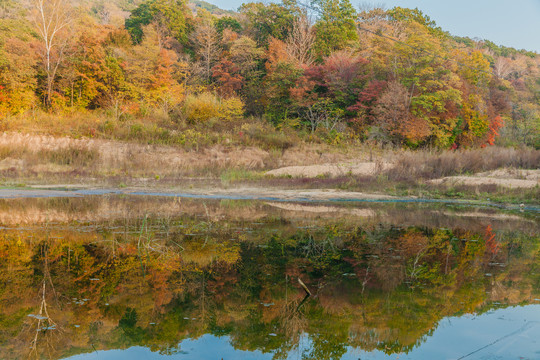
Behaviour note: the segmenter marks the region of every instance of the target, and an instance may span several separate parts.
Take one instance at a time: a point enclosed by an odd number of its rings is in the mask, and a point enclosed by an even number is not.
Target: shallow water
[[[167,358],[182,359],[540,359],[540,226],[538,212],[504,212],[491,208],[464,206],[459,204],[309,203],[242,200],[193,199],[152,196],[98,195],[74,198],[0,199],[0,358],[141,359]]]

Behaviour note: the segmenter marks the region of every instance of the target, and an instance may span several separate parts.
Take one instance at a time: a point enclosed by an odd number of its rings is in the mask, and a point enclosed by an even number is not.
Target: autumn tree
[[[130,91],[130,96],[135,100],[144,106],[158,106],[167,111],[173,105],[177,104],[183,96],[184,91],[175,78],[175,65],[177,58],[174,51],[160,48],[159,43],[159,36],[158,32],[154,26],[150,25],[144,28],[145,35],[140,43],[132,48],[126,55],[127,63],[125,67],[126,78],[128,82]]]
[[[125,106],[127,101],[130,97],[130,91],[128,82],[126,80],[126,76],[123,62],[119,59],[110,55],[105,58],[105,72],[102,81],[102,96],[99,97],[101,107],[112,110],[114,119],[118,120],[125,114],[126,110]]]
[[[461,114],[462,123],[458,141],[461,145],[470,146],[483,141],[489,130],[490,121],[488,111],[488,107],[489,85],[492,78],[489,62],[480,51],[475,51],[468,53],[458,52],[457,55],[463,65],[459,67],[459,73],[463,82],[463,98]]]
[[[433,35],[423,26],[411,20],[405,29],[406,36],[404,41],[395,43],[391,53],[393,65],[391,74],[392,78],[397,80],[408,90],[410,101],[409,112],[414,118],[421,119],[428,124],[431,131],[430,139],[423,139],[439,147],[449,147],[455,140],[455,132],[459,124],[459,114],[452,110],[461,106],[462,94],[460,90],[461,83],[456,73],[456,63],[445,59],[449,58],[441,40]]]
[[[221,96],[228,97],[233,96],[237,91],[241,89],[243,84],[244,78],[239,72],[240,68],[231,61],[225,58],[223,58],[219,63],[212,68],[212,75],[218,84],[218,88],[217,89]]]
[[[264,75],[263,68],[261,63],[264,55],[264,50],[257,46],[257,42],[246,36],[242,36],[232,42],[229,52],[230,59],[238,68],[238,73],[245,79],[241,94],[246,102],[246,109],[247,113],[261,115],[264,111],[264,107],[260,100],[263,96],[264,92],[262,81]]]
[[[303,13],[295,19],[292,30],[290,32],[286,40],[286,49],[290,58],[295,60],[298,65],[308,66],[312,65],[314,61],[313,48],[315,41],[315,35],[311,24],[306,14]]]
[[[43,62],[43,69],[46,75],[45,86],[45,93],[44,102],[46,106],[50,106],[52,98],[54,84],[56,80],[58,69],[64,60],[69,41],[68,27],[73,23],[73,14],[70,2],[67,0],[34,0],[33,5],[32,17],[36,30],[39,35],[41,42]]]
[[[444,37],[444,33],[441,28],[437,26],[436,22],[417,8],[413,9],[406,8],[400,7],[394,7],[386,13],[391,19],[395,21],[409,23],[413,22],[420,25],[425,29],[432,35],[439,37]]]
[[[59,79],[58,86],[66,98],[65,103],[71,107],[88,108],[95,108],[99,106],[98,99],[102,91],[103,82],[103,78],[106,72],[106,67],[105,62],[109,51],[108,44],[112,29],[106,26],[96,24],[94,19],[88,16],[81,18],[78,26],[81,30],[73,40],[73,49],[63,65],[62,70],[62,77]]]
[[[177,57],[175,52],[165,49],[161,49],[158,55],[154,70],[154,75],[149,88],[154,106],[158,106],[166,115],[168,113],[183,100],[185,93],[185,88],[179,82],[177,78],[177,70],[175,64],[177,64]]]
[[[312,96],[316,98],[323,97],[330,98],[333,103],[338,107],[345,110],[351,106],[357,101],[358,93],[364,88],[367,81],[368,62],[367,60],[348,51],[343,50],[336,52],[325,58],[323,63],[319,65],[314,65],[305,69],[302,79],[299,79],[298,88],[302,92],[297,92],[297,97],[308,97]]]
[[[214,26],[206,23],[198,24],[190,36],[191,40],[194,45],[197,56],[202,65],[204,78],[208,83],[212,75],[212,68],[218,57],[220,49],[219,44],[218,33]]]
[[[357,132],[362,133],[369,129],[367,128],[377,122],[378,116],[375,110],[375,106],[377,101],[387,86],[387,81],[381,80],[370,80],[362,90],[358,94],[358,98],[356,103],[347,108],[348,111],[355,113],[351,122],[351,124]]]
[[[494,74],[497,78],[504,79],[508,78],[510,74],[514,71],[513,65],[511,60],[507,58],[499,56],[495,60],[493,66],[493,70]]]
[[[278,123],[282,120],[296,113],[296,107],[293,99],[291,96],[291,91],[295,86],[298,79],[303,71],[295,64],[295,60],[289,55],[287,46],[284,42],[271,37],[266,55],[267,61],[265,65],[266,69],[266,75],[264,79],[264,84],[265,92],[264,99],[266,107],[266,112],[269,117],[274,123]]]
[[[239,67],[241,73],[246,75],[255,70],[259,64],[259,62],[262,58],[264,54],[263,50],[257,46],[256,42],[250,38],[246,36],[242,36],[233,42],[230,51],[231,60]]]
[[[32,36],[30,25],[22,21],[4,19],[0,19],[0,25],[3,29],[0,32],[0,81],[2,101],[0,101],[0,114],[17,113],[26,110],[31,107],[35,100],[35,93],[37,89],[37,70],[39,58],[37,54],[38,43],[36,38]]]
[[[412,144],[417,143],[425,139],[431,132],[429,124],[426,120],[416,116],[410,112],[411,100],[408,90],[398,81],[393,81],[388,84],[386,89],[377,101],[374,109],[374,113],[376,120],[376,125],[383,129],[389,139],[397,143],[405,144],[407,143]]]

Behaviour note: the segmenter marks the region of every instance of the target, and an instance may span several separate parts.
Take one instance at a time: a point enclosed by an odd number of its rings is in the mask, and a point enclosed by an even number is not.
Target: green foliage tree
[[[301,12],[296,0],[284,0],[281,4],[271,3],[266,4],[259,2],[246,3],[241,6],[240,13],[244,14],[247,19],[247,23],[244,30],[253,37],[259,45],[266,45],[270,37],[282,40],[285,40],[292,29],[295,19]]]
[[[233,31],[239,33],[242,31],[242,27],[239,21],[236,19],[230,16],[225,16],[219,18],[215,20],[215,27],[219,34],[221,35],[225,29],[228,29]]]
[[[356,11],[349,0],[314,0],[311,4],[318,9],[319,15],[315,28],[316,38],[314,47],[316,52],[320,57],[329,55],[334,51],[342,49],[350,45],[359,38],[356,27],[356,19],[357,15]]]
[[[191,28],[191,17],[187,8],[185,0],[148,0],[139,5],[136,9],[132,11],[130,17],[126,19],[125,26],[132,38],[134,43],[140,43],[144,36],[144,26],[155,23],[156,28],[166,36],[170,36],[177,40],[180,44],[187,44],[188,40],[188,35]]]

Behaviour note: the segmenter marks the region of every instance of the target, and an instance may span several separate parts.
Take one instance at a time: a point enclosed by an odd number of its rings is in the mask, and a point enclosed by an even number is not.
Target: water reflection
[[[345,360],[372,359],[412,359],[421,360],[444,359],[537,359],[539,352],[540,315],[539,306],[529,306],[501,309],[476,316],[472,315],[445,319],[423,345],[406,354],[386,354],[379,350],[368,352],[349,346],[341,358]],[[166,358],[187,360],[204,359],[275,359],[275,353],[264,353],[260,351],[247,352],[233,348],[229,336],[218,336],[206,334],[196,339],[188,339],[181,342],[179,346],[181,350],[176,354],[167,355]],[[133,347],[124,351],[110,350],[75,356],[70,358],[74,360],[141,359],[161,359],[164,355],[152,352],[146,347]],[[312,345],[309,337],[304,335],[297,348],[290,352],[286,359],[290,360],[302,358],[302,354],[308,353]]]
[[[540,287],[538,222],[535,215],[508,214],[482,209],[388,205],[354,207],[349,205],[283,204],[240,201],[205,201],[151,198],[93,197],[78,199],[38,199],[1,201],[0,270],[0,359],[29,358],[152,358],[168,355],[180,358],[270,358],[274,359],[459,358],[515,331],[486,351],[504,353],[508,339],[524,341],[522,356],[534,359],[538,337]],[[462,314],[477,314],[478,320],[473,320]]]

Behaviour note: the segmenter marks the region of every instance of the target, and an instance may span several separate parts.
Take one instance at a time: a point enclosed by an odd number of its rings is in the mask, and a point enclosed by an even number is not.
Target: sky
[[[372,1],[352,0],[353,5],[364,3],[384,4],[387,9],[396,6],[419,8],[440,26],[444,30],[454,35],[491,40],[497,44],[522,49],[532,50],[540,53],[540,0],[408,0],[378,0]],[[255,1],[253,0],[205,0],[222,8],[235,10],[244,2]]]

